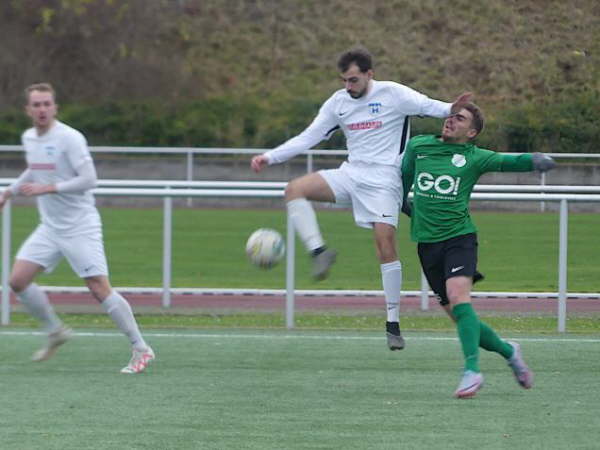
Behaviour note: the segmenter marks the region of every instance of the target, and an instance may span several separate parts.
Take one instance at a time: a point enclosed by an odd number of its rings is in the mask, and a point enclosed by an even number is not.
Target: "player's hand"
[[[457,98],[452,105],[451,110],[453,114],[457,113],[466,103],[472,102],[474,98],[474,94],[471,92],[465,92],[460,95]]]
[[[532,154],[532,159],[534,170],[538,171],[543,172],[553,169],[556,165],[554,159],[542,153],[537,152]]]
[[[261,155],[257,155],[252,158],[251,163],[251,169],[258,173],[265,167],[268,166],[269,161],[267,157],[262,154]]]
[[[55,185],[50,185],[35,183],[25,183],[20,187],[19,192],[24,195],[30,197],[30,196],[41,195],[56,192]]]

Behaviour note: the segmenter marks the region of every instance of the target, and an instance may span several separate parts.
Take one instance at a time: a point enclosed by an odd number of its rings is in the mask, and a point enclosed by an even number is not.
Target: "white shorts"
[[[345,162],[337,169],[322,170],[318,172],[325,180],[333,191],[336,203],[343,206],[351,204],[355,222],[359,227],[372,228],[374,223],[384,223],[397,227],[399,210],[402,199],[402,186],[399,169],[392,166]]]
[[[16,259],[29,261],[41,265],[46,273],[52,272],[64,256],[75,273],[82,278],[101,275],[108,276],[108,269],[105,255],[101,228],[84,233],[67,237],[58,235],[43,224],[40,224],[22,245],[17,254]]]

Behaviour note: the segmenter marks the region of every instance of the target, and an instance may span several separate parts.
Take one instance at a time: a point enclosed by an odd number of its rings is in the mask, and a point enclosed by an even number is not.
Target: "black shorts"
[[[450,304],[446,292],[446,280],[456,276],[463,276],[472,277],[476,274],[477,258],[477,251],[478,245],[476,233],[471,233],[451,238],[444,241],[433,243],[418,243],[418,253],[423,271],[431,288],[438,297],[441,305]]]

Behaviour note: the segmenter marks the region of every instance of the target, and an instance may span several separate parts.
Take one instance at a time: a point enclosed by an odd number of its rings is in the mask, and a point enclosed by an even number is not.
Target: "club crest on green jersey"
[[[459,168],[464,166],[466,163],[466,159],[464,155],[460,154],[454,154],[451,161],[454,166]]]

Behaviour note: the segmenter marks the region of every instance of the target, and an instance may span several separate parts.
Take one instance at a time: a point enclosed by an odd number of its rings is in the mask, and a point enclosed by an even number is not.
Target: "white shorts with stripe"
[[[332,190],[335,196],[335,203],[341,206],[352,206],[353,214],[355,222],[359,227],[372,228],[374,223],[384,223],[397,227],[399,210],[402,199],[402,186],[399,169],[393,166],[344,162],[339,168],[335,169],[322,170],[318,172],[325,180]]]
[[[26,260],[43,266],[46,273],[52,272],[64,256],[75,273],[82,278],[101,275],[108,276],[108,268],[104,249],[102,231],[100,227],[86,230],[84,233],[66,236],[61,236],[51,230],[45,224],[40,224],[22,245],[16,256],[16,260]]]

